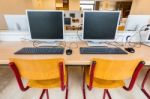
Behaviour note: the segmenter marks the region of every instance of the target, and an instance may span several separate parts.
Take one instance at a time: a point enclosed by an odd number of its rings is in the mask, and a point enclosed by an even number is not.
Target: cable
[[[78,44],[75,42],[71,42],[69,45],[69,49],[74,49],[78,48]],[[75,48],[74,46],[75,44]]]
[[[144,31],[146,31],[150,29],[148,28],[150,25],[150,24],[146,25],[145,25],[141,27],[139,31],[137,31],[139,35],[140,39],[139,43],[137,43],[131,42],[132,38],[136,35],[138,34],[136,33],[133,35],[127,40],[125,41],[128,42],[129,46],[134,47],[138,47],[136,48],[141,47],[142,43],[143,39],[142,41],[142,36],[141,32]],[[147,28],[144,28],[145,27]]]
[[[77,36],[80,41],[84,41],[80,38],[79,31],[77,28]],[[79,28],[81,27],[79,26],[83,26],[82,25],[83,24],[78,25],[78,28]]]
[[[44,43],[48,43],[50,42],[43,41],[39,41],[35,40],[37,41],[32,41],[33,45],[33,47],[37,47],[36,48],[40,46],[38,45]],[[56,47],[66,47],[66,42],[58,42],[58,45],[56,46],[48,46],[53,48]]]
[[[64,47],[65,49],[66,45],[66,42],[64,40],[63,42],[59,42],[59,46],[62,47]]]
[[[38,45],[42,42],[38,41],[32,41],[33,43],[33,47],[37,47],[36,48],[40,46]]]
[[[124,44],[121,44],[122,41],[123,43],[124,37],[123,35],[122,38],[121,42],[117,42],[117,39],[120,37],[117,37],[115,41],[112,43],[116,43],[117,45],[116,46],[120,47],[124,47]]]

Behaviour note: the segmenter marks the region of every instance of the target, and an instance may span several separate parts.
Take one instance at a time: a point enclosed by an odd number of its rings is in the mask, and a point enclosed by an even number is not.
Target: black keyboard
[[[17,54],[63,54],[64,52],[64,48],[60,47],[61,48],[36,48],[30,47],[26,47],[21,49],[18,51],[14,53]]]
[[[129,54],[123,50],[119,48],[115,48],[103,47],[80,47],[80,54]]]

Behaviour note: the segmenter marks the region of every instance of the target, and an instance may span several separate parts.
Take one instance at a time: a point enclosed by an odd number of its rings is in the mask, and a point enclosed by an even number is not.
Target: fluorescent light
[[[94,4],[96,2],[94,1],[80,1],[80,4]]]

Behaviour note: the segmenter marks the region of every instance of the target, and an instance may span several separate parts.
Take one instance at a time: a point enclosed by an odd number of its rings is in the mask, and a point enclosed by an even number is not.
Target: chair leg
[[[68,88],[66,86],[66,94],[65,99],[68,99]]]
[[[44,88],[39,99],[42,99],[46,90]]]
[[[103,95],[103,99],[105,99],[106,95],[106,89],[104,89]]]
[[[150,94],[145,90],[144,86],[148,78],[150,71],[150,69],[149,69],[146,74],[142,83],[142,88],[141,89],[144,94],[150,99]]]
[[[46,93],[47,99],[49,99],[49,96],[48,89],[46,89]]]
[[[110,99],[112,99],[110,94],[107,88],[107,94],[109,98]]]
[[[65,99],[68,99],[68,77],[67,75],[67,79],[66,88],[66,92]]]
[[[69,80],[68,73],[68,67],[66,67],[67,75],[66,88],[66,92],[65,99],[68,99],[68,85],[69,81],[68,78]]]
[[[85,88],[85,68],[83,66],[83,84],[82,89],[83,95],[83,99],[86,99],[86,95]]]
[[[49,99],[49,96],[48,89],[43,89],[43,90],[39,99],[42,99],[45,93],[46,93],[46,95],[47,99]]]
[[[103,98],[104,99],[106,98],[106,95],[108,95],[108,98],[111,99],[112,99],[110,94],[108,90],[109,89],[104,89]]]

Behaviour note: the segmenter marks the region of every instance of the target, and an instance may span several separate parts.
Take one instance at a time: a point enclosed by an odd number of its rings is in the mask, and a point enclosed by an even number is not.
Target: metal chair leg
[[[65,99],[68,99],[68,88],[66,86],[66,94]]]
[[[106,95],[106,89],[104,89],[103,95],[103,99],[105,99]]]
[[[112,99],[110,94],[107,88],[107,91],[106,91],[109,98],[110,99]]]
[[[44,88],[39,99],[42,99],[46,90]]]
[[[149,69],[146,74],[142,83],[142,88],[141,89],[144,94],[149,98],[147,99],[150,99],[150,94],[145,90],[144,86],[148,78],[150,71],[150,69]]]
[[[65,99],[68,99],[68,84],[69,82],[68,77],[69,79],[68,74],[68,67],[66,67],[67,73],[67,77],[66,88],[66,92]]]
[[[108,95],[108,98],[111,99],[112,99],[110,94],[108,90],[109,89],[104,89],[103,98],[104,99],[106,98],[106,95]]]
[[[47,99],[49,99],[49,96],[48,89],[46,89],[46,93]]]
[[[47,99],[49,99],[49,96],[48,89],[43,89],[43,90],[39,99],[42,99],[45,93],[46,93],[46,95]]]
[[[83,84],[82,89],[83,95],[83,99],[86,99],[86,95],[85,88],[85,68],[83,66]]]

